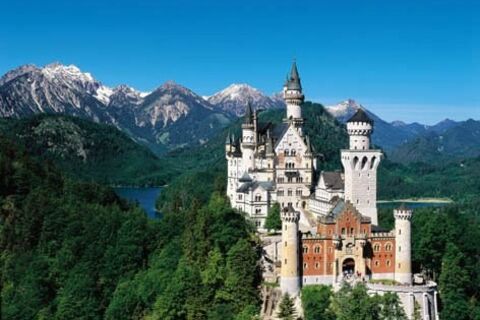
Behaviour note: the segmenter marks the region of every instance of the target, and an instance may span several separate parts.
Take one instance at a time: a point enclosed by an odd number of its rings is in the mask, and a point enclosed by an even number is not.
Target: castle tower
[[[411,255],[411,220],[413,211],[402,205],[400,208],[394,210],[396,243],[395,270],[395,280],[401,283],[408,284],[412,284]]]
[[[244,121],[242,125],[242,141],[241,145],[242,157],[243,166],[245,171],[253,170],[255,166],[255,159],[254,155],[256,143],[255,122],[254,115],[250,104],[247,104],[245,116]]]
[[[300,290],[299,256],[299,225],[300,213],[294,210],[292,206],[290,205],[282,211],[281,215],[282,223],[282,246],[281,253],[282,251],[281,270],[281,281],[280,285],[282,293],[288,293],[292,296],[297,296]]]
[[[377,201],[377,169],[382,157],[382,151],[370,149],[370,136],[373,131],[373,122],[363,109],[358,109],[356,113],[347,121],[347,129],[349,136],[349,149],[345,150],[341,150],[341,159],[345,174],[345,199],[351,202],[359,211],[363,215],[370,217],[374,225],[378,225],[376,199]]]
[[[293,122],[296,127],[300,130],[303,123],[303,121],[301,109],[301,105],[304,101],[304,96],[302,92],[302,88],[300,79],[297,67],[294,60],[291,70],[290,74],[287,78],[286,82],[284,86],[283,95],[286,105],[286,121]]]

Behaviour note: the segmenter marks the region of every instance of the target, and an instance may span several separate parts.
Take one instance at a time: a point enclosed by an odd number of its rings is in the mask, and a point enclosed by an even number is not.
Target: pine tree
[[[396,293],[387,292],[382,296],[380,297],[380,301],[381,306],[379,314],[381,320],[407,320],[407,318],[404,311],[399,298]]]
[[[442,300],[443,309],[440,316],[444,319],[450,319],[463,320],[469,319],[469,307],[465,290],[469,281],[467,272],[464,267],[465,258],[462,252],[453,244],[449,243],[446,248],[446,251],[442,261],[441,274],[439,280],[440,295]]]
[[[294,305],[294,301],[287,292],[283,297],[280,303],[279,307],[279,311],[277,315],[280,319],[285,320],[291,320],[295,319],[296,313],[296,311]]]
[[[280,206],[278,203],[274,203],[270,209],[269,209],[267,217],[265,223],[265,228],[268,230],[280,230],[282,226],[282,224],[280,216]]]

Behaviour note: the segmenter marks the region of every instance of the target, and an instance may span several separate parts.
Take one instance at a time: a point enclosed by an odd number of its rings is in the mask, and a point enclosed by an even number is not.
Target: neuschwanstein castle
[[[343,172],[318,172],[316,159],[309,138],[303,131],[302,105],[304,100],[300,78],[295,62],[282,90],[286,106],[286,115],[282,124],[274,126],[270,123],[259,123],[257,113],[247,106],[241,137],[228,136],[226,143],[226,158],[228,162],[227,194],[233,207],[245,213],[255,224],[260,231],[264,230],[264,224],[270,207],[277,201],[282,209],[282,234],[280,239],[272,244],[274,248],[266,249],[271,253],[268,260],[273,261],[274,268],[279,268],[279,279],[281,291],[297,297],[303,285],[320,284],[336,285],[344,281],[364,281],[370,293],[397,292],[407,314],[412,319],[415,309],[420,310],[422,319],[438,320],[436,284],[432,282],[414,283],[411,265],[411,224],[412,210],[403,206],[394,210],[395,226],[394,230],[384,230],[378,226],[377,209],[377,170],[382,158],[382,151],[371,148],[370,137],[373,130],[373,122],[361,108],[347,121],[346,127],[349,137],[349,148],[340,150]],[[382,280],[387,280],[395,285],[382,284]]]

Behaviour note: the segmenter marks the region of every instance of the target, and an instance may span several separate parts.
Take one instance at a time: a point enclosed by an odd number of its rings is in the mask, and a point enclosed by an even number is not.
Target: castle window
[[[376,157],[375,156],[373,157],[372,158],[370,166],[370,169],[373,169],[374,166],[376,161]]]
[[[354,228],[350,228],[350,233],[352,236],[354,232]]]
[[[261,226],[261,222],[259,221],[255,221],[255,223],[256,227],[260,227]]]
[[[288,177],[287,180],[287,182],[291,183],[293,181],[292,177]]]
[[[373,247],[373,251],[375,252],[379,252],[380,250],[380,245],[379,243],[375,243]]]
[[[283,183],[284,182],[284,178],[282,177],[280,177],[277,179],[278,183]]]
[[[261,195],[257,194],[256,196],[255,194],[255,201],[261,201]]]
[[[286,148],[284,151],[284,156],[288,156],[288,151]]]
[[[256,208],[255,210],[255,214],[260,214],[261,212],[261,208]]]
[[[242,200],[243,198],[242,194],[238,194],[238,200]]]
[[[308,254],[308,249],[309,251],[308,247],[309,246],[303,246],[303,253]]]
[[[288,196],[292,196],[292,189],[288,189],[287,194]]]
[[[387,243],[386,245],[385,243],[385,251],[391,251],[392,249],[392,244],[391,243]]]
[[[317,254],[321,252],[321,247],[319,246],[315,246],[314,251],[314,253],[318,253]]]
[[[296,196],[302,196],[302,189],[297,189],[296,192]]]
[[[303,268],[306,269],[308,268],[308,264],[307,263],[303,263]]]
[[[390,267],[391,266],[391,262],[392,261],[388,260],[386,262],[387,267]]]
[[[380,264],[380,263],[377,259],[374,263],[377,268]]]
[[[277,193],[278,196],[284,196],[284,190],[283,189],[279,189]]]
[[[346,232],[346,229],[344,228],[341,229],[341,233],[343,236]]]
[[[319,269],[320,264],[317,262],[315,264],[315,269]]]

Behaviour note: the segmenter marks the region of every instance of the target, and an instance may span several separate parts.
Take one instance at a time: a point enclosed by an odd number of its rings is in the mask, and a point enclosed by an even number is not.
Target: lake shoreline
[[[404,199],[386,200],[378,200],[377,203],[427,203],[437,203],[448,204],[453,203],[455,202],[451,199],[447,198],[408,198]]]

